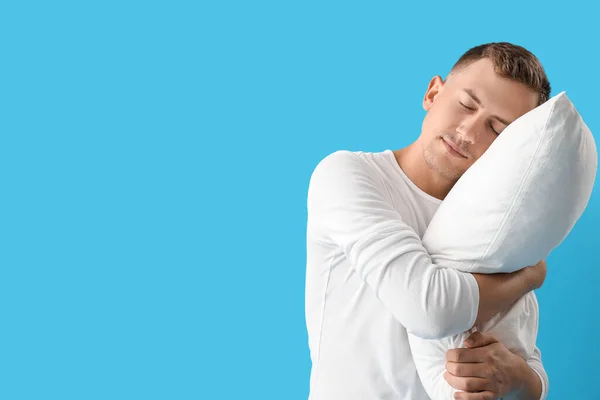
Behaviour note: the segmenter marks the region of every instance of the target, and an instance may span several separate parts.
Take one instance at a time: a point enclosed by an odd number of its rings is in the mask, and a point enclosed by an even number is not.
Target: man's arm
[[[527,361],[527,368],[525,368],[525,378],[521,391],[521,395],[519,398],[539,400],[544,400],[547,398],[549,387],[549,380],[541,359],[541,353],[538,347],[536,346],[533,354]]]
[[[480,306],[475,325],[481,325],[499,312],[507,310],[511,308],[517,300],[527,293],[540,287],[546,276],[546,263],[544,259],[534,266],[528,266],[514,274],[473,274],[479,285],[480,299]]]
[[[540,376],[525,363],[522,369],[523,373],[521,381],[521,387],[518,391],[518,398],[525,400],[538,400],[543,399],[542,395],[543,389]]]
[[[455,398],[464,400],[486,398],[494,399],[511,394],[522,400],[545,400],[547,395],[548,379],[541,363],[541,355],[539,350],[536,346],[534,353],[530,359],[526,361],[518,355],[513,353],[508,349],[492,335],[479,332],[474,332],[465,343],[468,348],[453,349],[447,352],[447,363],[444,377],[449,384],[456,389],[463,391],[457,393]]]
[[[370,287],[396,318],[410,333],[423,338],[440,338],[467,331],[476,322],[505,310],[537,284],[531,280],[536,276],[526,269],[498,276],[477,276],[452,269],[440,268],[434,264],[417,234],[405,223],[391,205],[385,188],[378,177],[370,172],[366,163],[356,154],[346,151],[338,151],[325,158],[317,165],[311,177],[307,198],[308,216],[307,232],[311,240],[328,245],[340,247],[359,277]]]

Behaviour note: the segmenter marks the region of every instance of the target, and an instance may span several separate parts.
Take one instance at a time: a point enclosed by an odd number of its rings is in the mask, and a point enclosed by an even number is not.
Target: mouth
[[[448,152],[453,156],[458,158],[462,158],[466,159],[467,157],[456,145],[446,140],[442,137],[442,140]]]

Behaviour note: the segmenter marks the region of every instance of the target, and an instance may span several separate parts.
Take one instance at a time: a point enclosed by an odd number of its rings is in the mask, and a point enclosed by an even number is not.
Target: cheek
[[[459,123],[462,117],[460,110],[457,110],[451,107],[440,107],[434,116],[434,121],[436,121],[436,125],[440,128],[444,130],[455,130]]]
[[[448,116],[444,115],[443,110],[434,110],[432,109],[425,117],[423,121],[423,128],[424,132],[426,132],[428,136],[433,137],[442,133],[447,130],[448,120]]]
[[[477,159],[483,155],[489,148],[495,139],[495,137],[493,138],[487,137],[483,137],[480,141],[472,150]]]
[[[422,122],[421,131],[421,139],[425,141],[429,141],[430,139],[436,135],[436,130],[435,123],[434,119],[432,115],[428,113],[424,118]]]
[[[488,150],[488,149],[497,138],[498,137],[494,134],[487,134],[489,135],[485,135],[480,146],[481,147],[481,151],[482,153]]]

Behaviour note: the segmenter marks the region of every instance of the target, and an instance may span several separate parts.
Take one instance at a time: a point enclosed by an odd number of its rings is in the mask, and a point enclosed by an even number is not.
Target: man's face
[[[425,160],[430,167],[448,180],[457,180],[489,147],[508,124],[537,106],[539,95],[523,84],[496,75],[492,62],[486,58],[475,62],[462,69],[451,74],[444,83],[440,77],[433,78],[423,101],[423,107],[427,112],[422,125],[422,132],[419,138]],[[453,147],[459,152],[454,152]]]

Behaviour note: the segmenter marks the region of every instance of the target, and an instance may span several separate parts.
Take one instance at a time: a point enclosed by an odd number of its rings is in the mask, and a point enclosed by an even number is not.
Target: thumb
[[[467,348],[482,347],[489,345],[498,341],[494,336],[477,331],[471,334],[464,342]]]

